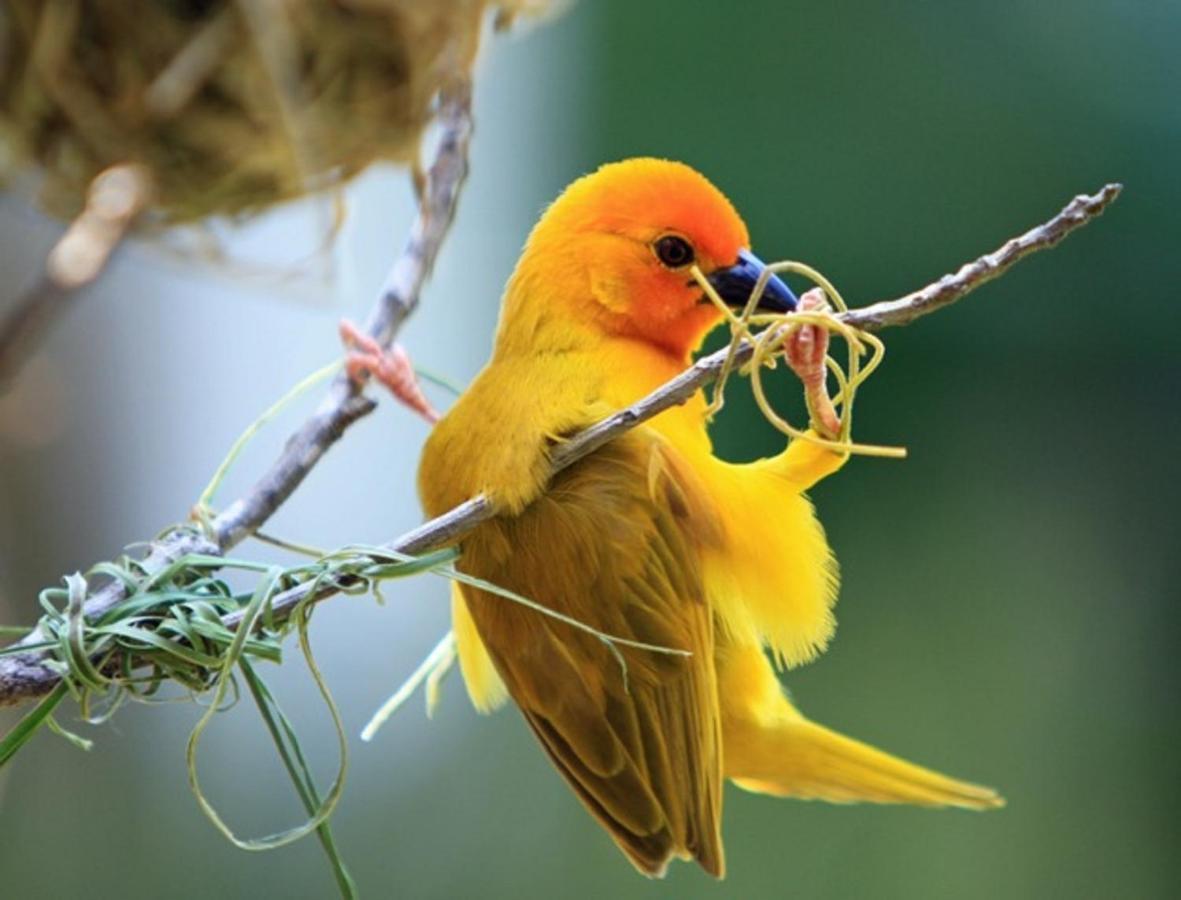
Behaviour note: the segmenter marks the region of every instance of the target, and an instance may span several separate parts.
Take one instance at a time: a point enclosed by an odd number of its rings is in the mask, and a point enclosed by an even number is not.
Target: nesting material
[[[519,12],[538,12],[538,0],[60,0],[4,0],[0,7],[0,178],[32,171],[40,176],[40,201],[52,214],[71,218],[82,208],[90,181],[108,166],[131,162],[146,168],[154,187],[151,222],[166,224],[190,222],[212,215],[246,216],[283,201],[340,184],[376,161],[413,163],[436,94],[451,80],[469,74],[488,9],[494,9],[501,24]]]
[[[734,369],[737,350],[744,340],[754,344],[754,351],[745,370],[750,376],[752,391],[760,411],[771,425],[793,440],[803,440],[836,452],[895,458],[905,458],[906,448],[857,443],[852,440],[852,410],[856,392],[884,359],[885,344],[872,333],[849,324],[827,311],[798,309],[788,313],[760,313],[755,310],[771,276],[783,272],[795,273],[812,281],[838,313],[848,313],[848,307],[834,285],[814,268],[801,262],[781,261],[767,265],[740,314],[732,311],[700,269],[694,264],[690,271],[705,294],[724,316],[731,329],[731,340],[725,362],[718,375],[708,413],[711,417],[722,408],[729,377]],[[788,339],[796,330],[807,325],[819,327],[844,340],[848,348],[847,364],[843,368],[831,355],[825,358],[826,367],[837,383],[838,391],[832,402],[842,410],[840,434],[833,440],[822,437],[814,431],[794,426],[776,410],[767,396],[762,379],[764,368],[773,368]],[[868,353],[868,361],[861,360]]]

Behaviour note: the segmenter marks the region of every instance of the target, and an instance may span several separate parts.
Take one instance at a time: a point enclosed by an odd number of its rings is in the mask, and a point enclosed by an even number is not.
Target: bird
[[[457,568],[471,579],[452,583],[452,621],[460,666],[473,706],[486,713],[512,701],[574,794],[643,875],[662,877],[672,859],[691,860],[719,879],[726,871],[721,826],[725,780],[754,793],[844,803],[863,801],[981,810],[1004,804],[997,792],[902,760],[808,719],[794,706],[777,673],[815,659],[833,637],[838,568],[807,491],[843,466],[848,454],[807,440],[793,440],[776,456],[738,465],[715,456],[707,428],[707,403],[700,392],[554,474],[549,457],[570,435],[631,404],[684,370],[723,316],[692,275],[696,265],[726,304],[743,308],[766,266],[751,251],[748,229],[730,201],[707,178],[686,164],[653,157],[609,163],[571,183],[536,222],[504,291],[491,359],[428,435],[417,483],[425,514],[434,517],[482,493],[495,514],[463,538]],[[841,424],[825,383],[826,329],[804,325],[787,341],[785,358],[803,384],[813,434],[832,438]],[[757,306],[761,312],[824,308],[816,289],[798,299],[786,283],[771,275]],[[472,584],[474,578],[515,593],[600,633],[593,634]],[[371,347],[356,350],[349,370],[389,368]],[[666,653],[602,639],[603,634],[679,652]],[[405,392],[404,376],[390,385]]]

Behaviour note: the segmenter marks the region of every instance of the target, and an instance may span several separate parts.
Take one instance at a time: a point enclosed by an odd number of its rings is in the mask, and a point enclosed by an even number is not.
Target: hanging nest
[[[189,222],[213,215],[244,217],[290,199],[340,184],[376,161],[413,163],[437,93],[449,80],[469,73],[487,10],[493,8],[501,25],[518,12],[538,13],[541,0],[66,0],[4,0],[0,6],[0,180],[31,171],[39,175],[41,204],[54,215],[70,218],[82,208],[89,183],[101,171],[120,162],[144,166],[153,186],[152,220],[159,225]]]

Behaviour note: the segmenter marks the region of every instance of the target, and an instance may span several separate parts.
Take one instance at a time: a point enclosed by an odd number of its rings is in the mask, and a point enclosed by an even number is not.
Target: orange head
[[[539,322],[556,316],[605,333],[644,340],[678,356],[687,356],[721,317],[689,270],[696,263],[728,304],[743,307],[764,267],[750,252],[747,228],[727,198],[703,176],[683,163],[649,158],[639,158],[606,165],[571,184],[543,215],[531,235],[507,295],[504,326],[515,316],[532,316],[536,324],[528,330],[537,335]],[[795,309],[796,298],[782,281],[772,276],[761,298],[760,308],[782,311]]]

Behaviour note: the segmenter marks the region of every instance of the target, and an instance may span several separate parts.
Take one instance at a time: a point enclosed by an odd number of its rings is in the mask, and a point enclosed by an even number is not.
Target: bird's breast
[[[691,363],[643,342],[628,340],[618,340],[607,343],[602,354],[604,377],[602,401],[613,410],[623,409],[644,398],[684,371]],[[706,401],[699,391],[689,401],[664,411],[652,419],[648,425],[677,447],[681,454],[691,458],[712,456],[712,449],[706,428]]]

